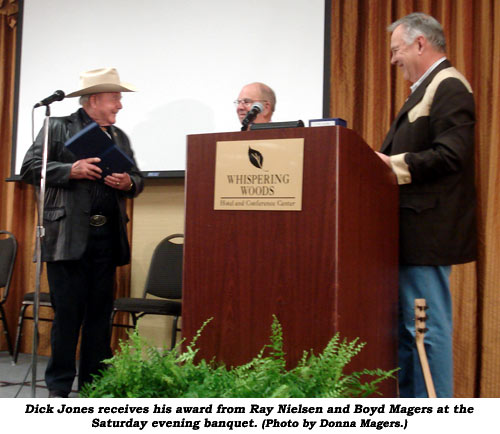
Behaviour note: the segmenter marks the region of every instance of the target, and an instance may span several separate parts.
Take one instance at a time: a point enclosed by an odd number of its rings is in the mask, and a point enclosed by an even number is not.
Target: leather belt
[[[102,226],[107,223],[107,217],[103,215],[92,215],[90,218],[90,225],[95,227],[99,227]]]

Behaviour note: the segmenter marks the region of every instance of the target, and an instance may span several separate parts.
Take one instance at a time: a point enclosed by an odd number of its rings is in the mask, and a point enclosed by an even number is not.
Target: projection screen
[[[111,66],[117,68],[123,81],[133,83],[139,92],[123,94],[123,107],[115,123],[130,137],[139,167],[149,177],[182,176],[185,166],[186,134],[238,131],[240,127],[233,102],[244,84],[257,81],[266,83],[276,91],[277,103],[273,121],[306,120],[323,117],[324,100],[323,96],[325,27],[325,0],[249,0],[145,0],[141,2],[129,0],[52,0],[48,1],[24,0],[21,4],[20,60],[17,73],[15,124],[13,142],[13,175],[19,174],[24,154],[32,142],[32,106],[58,89],[68,93],[79,88],[79,76],[82,71]],[[51,116],[64,116],[79,108],[77,97],[51,104]],[[35,112],[35,136],[42,126],[45,110],[39,107]]]

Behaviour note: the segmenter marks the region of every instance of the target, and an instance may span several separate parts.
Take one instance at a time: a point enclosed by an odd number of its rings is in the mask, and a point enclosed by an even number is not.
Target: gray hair
[[[436,19],[429,15],[417,12],[408,15],[392,23],[387,29],[389,32],[393,32],[399,25],[403,26],[405,30],[403,38],[407,45],[413,43],[418,36],[424,36],[438,52],[446,52],[446,42],[442,26]]]
[[[83,95],[79,98],[79,102],[81,106],[84,106],[89,100],[91,95],[89,94],[85,95]]]

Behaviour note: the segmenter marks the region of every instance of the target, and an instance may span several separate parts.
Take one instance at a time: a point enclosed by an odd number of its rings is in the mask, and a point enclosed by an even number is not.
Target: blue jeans
[[[415,342],[415,325],[414,302],[415,298],[424,298],[428,307],[426,325],[428,329],[424,337],[424,342],[430,369],[436,391],[437,397],[453,397],[452,312],[452,302],[449,287],[449,277],[451,270],[451,266],[399,266],[399,336],[398,353],[400,370],[398,375],[400,397],[404,398],[428,396]]]

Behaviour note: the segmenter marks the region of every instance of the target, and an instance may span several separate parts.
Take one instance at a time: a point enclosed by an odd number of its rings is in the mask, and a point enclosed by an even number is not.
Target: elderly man
[[[265,123],[270,122],[276,105],[276,99],[274,91],[268,86],[262,83],[256,82],[247,85],[243,87],[238,97],[234,102],[236,106],[236,111],[240,121],[242,123],[254,102],[260,102],[263,106],[263,110],[256,117],[253,123]]]
[[[45,377],[50,397],[68,397],[76,374],[75,358],[78,339],[81,328],[80,358],[78,376],[78,389],[102,368],[102,360],[111,356],[109,322],[113,301],[114,278],[116,266],[129,263],[130,253],[126,230],[127,217],[125,209],[125,199],[137,196],[143,190],[143,178],[133,159],[133,153],[127,136],[114,125],[117,113],[122,109],[121,93],[134,91],[133,86],[120,82],[117,71],[113,68],[105,68],[82,73],[80,80],[81,89],[66,96],[71,97],[80,96],[81,109],[68,116],[50,119],[45,205],[43,220],[46,235],[42,239],[42,260],[46,262],[52,304],[55,312],[51,335],[52,354],[47,367]],[[127,172],[109,174],[103,178],[98,157],[79,159],[64,145],[66,141],[92,122],[96,122],[105,133],[111,138],[115,145],[131,158],[135,165]],[[36,140],[26,154],[21,171],[23,181],[37,185],[40,179],[43,137],[41,131]]]
[[[428,306],[427,332],[425,337],[428,360],[436,391],[438,397],[453,397],[452,308],[449,281],[451,265],[473,261],[476,257],[476,236],[474,170],[474,135],[475,117],[474,100],[471,87],[465,78],[450,64],[445,55],[446,46],[442,27],[433,17],[420,13],[413,13],[393,23],[388,29],[392,33],[391,40],[392,64],[401,68],[404,78],[412,83],[410,95],[396,117],[382,145],[379,156],[395,172],[400,188],[400,252],[399,301],[400,305],[399,338],[399,384],[401,397],[427,397],[425,385],[415,346],[414,298],[425,298]]]

